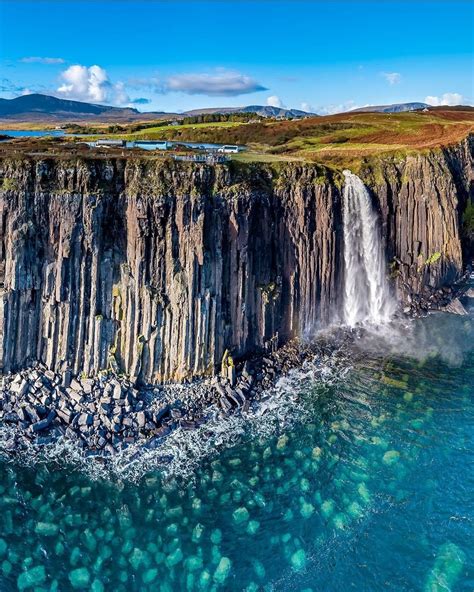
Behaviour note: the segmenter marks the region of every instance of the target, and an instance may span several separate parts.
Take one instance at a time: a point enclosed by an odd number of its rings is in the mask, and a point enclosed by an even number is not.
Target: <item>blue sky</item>
[[[253,104],[272,104],[327,113],[373,104],[426,100],[433,104],[473,103],[474,3],[470,0],[372,0],[280,1],[276,0],[192,1],[62,0],[44,1],[0,0],[0,96],[7,98],[30,92],[37,92],[92,102],[134,106],[142,110],[178,111],[207,106],[235,106]]]

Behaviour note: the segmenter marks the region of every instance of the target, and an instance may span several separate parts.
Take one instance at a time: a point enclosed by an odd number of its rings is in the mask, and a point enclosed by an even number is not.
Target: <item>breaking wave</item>
[[[324,355],[319,355],[305,361],[302,366],[281,377],[272,388],[262,393],[259,401],[255,400],[247,411],[240,410],[223,418],[217,406],[211,406],[207,411],[208,421],[189,431],[179,426],[152,450],[141,444],[133,445],[108,458],[85,458],[82,450],[76,442],[62,437],[51,443],[40,445],[32,443],[18,447],[16,443],[19,433],[17,429],[9,426],[0,426],[0,455],[6,460],[30,467],[41,463],[64,466],[83,471],[92,480],[110,479],[137,482],[150,472],[159,471],[165,479],[176,478],[190,480],[202,463],[223,451],[247,440],[258,438],[269,438],[294,425],[311,419],[310,411],[305,402],[305,397],[310,389],[327,387],[344,378],[350,369],[341,348]],[[179,385],[178,392],[185,388]]]

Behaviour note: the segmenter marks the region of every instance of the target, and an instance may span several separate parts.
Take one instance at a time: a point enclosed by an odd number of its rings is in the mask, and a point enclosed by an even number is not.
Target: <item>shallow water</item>
[[[25,466],[4,459],[0,465],[0,590],[54,590],[173,591],[178,590],[353,591],[472,591],[474,587],[474,359],[472,318],[435,315],[405,327],[389,327],[384,334],[372,334],[337,353],[335,359],[308,365],[279,385],[277,404],[255,419],[233,418],[207,444],[206,434],[177,434],[162,454],[174,456],[166,471],[154,470],[150,459],[138,460],[151,470],[136,481],[127,470],[103,473],[101,477],[76,464],[52,461]]]
[[[6,129],[4,130],[0,130],[0,135],[7,135],[11,137],[35,137],[52,136],[57,137],[67,135],[63,130],[12,130]]]

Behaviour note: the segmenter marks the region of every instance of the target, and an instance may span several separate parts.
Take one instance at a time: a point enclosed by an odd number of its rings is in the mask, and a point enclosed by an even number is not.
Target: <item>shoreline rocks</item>
[[[299,368],[311,357],[323,356],[339,347],[346,338],[353,339],[354,331],[341,327],[331,331],[328,340],[322,332],[313,342],[294,339],[274,351],[255,355],[237,363],[230,376],[227,369],[209,379],[197,379],[191,382],[162,385],[137,385],[128,378],[110,373],[102,373],[95,377],[76,376],[68,369],[60,374],[52,371],[41,364],[14,374],[3,375],[0,379],[0,427],[9,426],[11,435],[2,450],[12,454],[32,444],[39,446],[51,444],[62,438],[76,442],[82,450],[85,457],[106,459],[131,446],[155,449],[174,429],[195,430],[204,424],[211,416],[253,411],[253,407],[272,386],[292,369]],[[468,314],[459,298],[472,296],[472,289],[465,282],[443,291],[442,299],[426,300],[426,306],[431,305],[431,309],[402,311],[413,318],[437,311],[459,314]]]
[[[471,274],[472,265],[468,265],[467,269],[461,277],[453,284],[444,286],[438,289],[431,289],[425,285],[421,293],[410,292],[408,286],[405,286],[408,295],[407,300],[407,304],[403,309],[403,313],[415,318],[423,316],[434,311],[438,311],[464,315],[468,314],[461,301],[464,298],[468,298],[472,297],[473,289],[468,282]]]
[[[254,401],[258,401],[262,392],[274,385],[279,376],[302,364],[320,345],[293,340],[281,348],[264,356],[255,356],[237,365],[232,381],[225,377],[219,376],[186,384],[136,386],[128,378],[111,375],[83,378],[74,375],[68,370],[59,375],[41,365],[13,374],[4,375],[0,381],[0,424],[12,428],[12,437],[3,450],[14,453],[32,444],[39,446],[51,444],[62,438],[73,441],[81,447],[85,457],[107,458],[131,446],[136,446],[153,449],[158,447],[161,441],[175,429],[192,430],[204,424],[212,412],[223,416],[236,412],[248,412]]]

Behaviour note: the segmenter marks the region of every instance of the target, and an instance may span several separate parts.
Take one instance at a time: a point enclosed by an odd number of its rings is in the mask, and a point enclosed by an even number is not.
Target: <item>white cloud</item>
[[[49,57],[29,56],[30,57],[25,57],[20,60],[23,63],[35,63],[51,65],[56,64],[62,64],[66,61],[62,58]]]
[[[315,113],[317,109],[317,108],[313,106],[308,102],[303,101],[300,106],[301,110],[302,110],[309,113]]]
[[[285,106],[279,97],[275,95],[271,95],[273,96],[269,96],[266,100],[266,105],[269,106],[277,108],[285,108]]]
[[[425,102],[432,106],[453,106],[463,104],[463,102],[467,102],[460,93],[445,93],[439,97],[437,96],[429,96],[425,97]]]
[[[393,72],[389,73],[383,72],[382,75],[388,82],[390,85],[394,85],[400,83],[401,79],[401,74],[397,72]]]
[[[117,82],[113,87],[113,97],[112,101],[118,105],[125,105],[130,103],[130,97],[129,97],[123,82]]]
[[[234,96],[266,90],[266,88],[250,77],[233,71],[221,70],[214,74],[201,73],[179,74],[169,77],[164,86],[164,92],[181,92],[192,95],[200,94],[210,96]]]
[[[64,82],[56,91],[67,98],[83,101],[90,101],[100,103],[112,103],[118,105],[124,105],[129,103],[130,101],[123,82],[112,83],[105,69],[95,65],[89,67],[77,64],[71,66],[61,73],[61,77]]]
[[[363,107],[363,105],[358,105],[354,100],[348,100],[343,103],[339,104],[332,104],[320,107],[315,109],[315,113],[316,112],[321,115],[331,115],[344,112],[351,111],[360,107]]]
[[[217,68],[214,73],[192,73],[176,74],[164,79],[157,76],[147,77],[136,77],[130,78],[127,82],[127,86],[136,90],[143,89],[158,94],[167,94],[173,92],[180,92],[191,95],[224,96],[236,96],[266,90],[268,90],[255,80],[250,77],[234,71],[230,71],[222,68]]]

